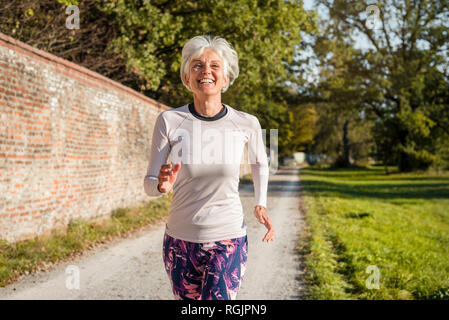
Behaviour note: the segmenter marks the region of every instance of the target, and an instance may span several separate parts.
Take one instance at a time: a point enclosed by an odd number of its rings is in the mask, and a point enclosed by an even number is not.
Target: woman
[[[237,52],[222,37],[196,36],[187,42],[182,50],[181,81],[193,94],[193,103],[162,112],[158,117],[154,128],[148,172],[144,180],[144,190],[150,197],[168,193],[173,187],[173,198],[163,241],[163,257],[167,273],[176,299],[218,299],[222,300],[235,299],[245,271],[247,258],[247,244],[246,226],[238,190],[240,163],[246,143],[248,147],[255,192],[255,216],[268,230],[262,241],[273,241],[274,230],[266,211],[267,186],[269,169],[259,122],[256,117],[234,109],[221,102],[221,95],[234,81],[239,73]],[[172,164],[166,164],[169,155]]]

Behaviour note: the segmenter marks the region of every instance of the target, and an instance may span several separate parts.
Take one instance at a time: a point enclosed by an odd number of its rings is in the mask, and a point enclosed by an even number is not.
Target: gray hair
[[[202,35],[200,36],[196,36],[189,40],[184,46],[182,50],[182,60],[180,72],[182,82],[187,89],[191,91],[185,82],[184,76],[189,73],[189,67],[191,60],[201,55],[206,48],[212,49],[220,55],[224,63],[224,76],[229,73],[229,80],[226,85],[221,89],[224,93],[239,75],[238,58],[237,52],[232,47],[226,40],[218,36],[212,37],[208,35]]]

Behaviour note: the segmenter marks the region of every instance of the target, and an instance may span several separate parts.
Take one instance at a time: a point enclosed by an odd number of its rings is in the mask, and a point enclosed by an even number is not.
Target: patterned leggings
[[[178,300],[235,300],[246,268],[248,243],[246,235],[240,238],[204,243],[195,243],[173,238],[165,232],[163,246],[163,257],[166,270],[171,283],[174,296]]]

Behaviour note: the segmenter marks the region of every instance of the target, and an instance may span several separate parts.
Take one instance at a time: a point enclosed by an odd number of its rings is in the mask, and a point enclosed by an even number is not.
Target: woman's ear
[[[190,88],[189,78],[187,74],[185,74],[184,77],[185,84]]]
[[[229,73],[223,78],[225,78],[225,82],[222,88],[221,92],[224,92],[225,91],[225,87],[226,87],[229,81]]]

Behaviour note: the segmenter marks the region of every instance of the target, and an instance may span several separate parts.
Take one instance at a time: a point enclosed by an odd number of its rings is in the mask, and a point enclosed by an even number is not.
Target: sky
[[[314,9],[318,11],[318,14],[320,18],[324,18],[328,17],[327,10],[323,8],[325,7],[320,6],[320,7],[316,5],[314,0],[303,0],[305,10],[309,10]],[[364,37],[361,36],[357,38],[355,46],[357,48],[366,48],[370,47],[370,45],[368,39]],[[366,0],[366,5],[368,9],[368,6],[374,3],[378,0]]]

